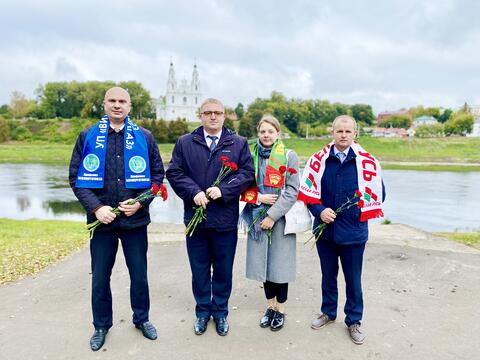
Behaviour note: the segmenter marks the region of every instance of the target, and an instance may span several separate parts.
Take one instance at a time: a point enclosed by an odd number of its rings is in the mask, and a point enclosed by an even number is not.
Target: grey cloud
[[[480,2],[464,0],[397,0],[358,2],[350,0],[322,1],[301,0],[293,3],[284,1],[177,1],[98,1],[69,2],[48,0],[40,2],[19,0],[1,6],[4,20],[0,25],[0,31],[4,36],[0,45],[0,72],[3,87],[0,91],[0,103],[8,102],[11,91],[18,89],[30,95],[39,82],[62,80],[139,80],[157,97],[164,91],[171,56],[180,77],[190,78],[194,57],[198,64],[205,95],[219,96],[232,106],[239,101],[248,103],[258,96],[268,96],[272,90],[282,91],[289,97],[317,97],[335,101],[372,103],[378,112],[392,106],[412,106],[423,100],[431,105],[446,105],[478,100],[480,26],[476,18],[480,9]]]

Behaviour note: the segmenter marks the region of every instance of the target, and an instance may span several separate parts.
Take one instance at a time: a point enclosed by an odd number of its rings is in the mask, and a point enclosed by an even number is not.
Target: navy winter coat
[[[147,189],[129,189],[125,188],[124,163],[124,130],[117,132],[110,128],[108,133],[106,158],[104,180],[104,187],[100,189],[76,188],[75,183],[79,167],[82,160],[82,154],[86,135],[89,129],[84,130],[78,137],[72,155],[69,171],[69,183],[79,201],[85,209],[87,213],[87,224],[97,220],[94,213],[99,207],[106,205],[113,207],[117,207],[120,202],[130,198],[134,198]],[[100,225],[96,231],[123,229],[130,229],[149,224],[150,220],[148,207],[152,199],[142,202],[142,206],[134,215],[127,217],[124,215],[117,216],[113,222],[107,225]],[[140,128],[144,135],[147,143],[150,169],[150,176],[152,183],[161,184],[164,177],[164,169],[157,145],[150,131]]]
[[[205,141],[203,127],[199,127],[191,133],[184,135],[177,140],[172,155],[171,161],[166,173],[167,178],[176,194],[184,201],[184,222],[186,226],[194,214],[193,209],[195,205],[193,201],[194,196],[210,187],[217,177],[222,167],[220,157],[225,155],[238,165],[238,171],[232,173],[220,183],[219,187],[222,194],[221,198],[210,202],[207,206],[207,218],[197,228],[214,228],[220,231],[227,231],[237,228],[239,213],[239,196],[252,185],[254,178],[254,169],[248,144],[246,139],[237,135],[223,126],[222,134],[215,149],[211,152]]]
[[[330,150],[330,155],[326,160],[326,167],[321,181],[322,195],[322,205],[307,205],[315,219],[313,227],[315,229],[320,223],[320,214],[326,207],[335,210],[347,201],[347,198],[351,198],[358,189],[357,169],[354,151],[350,148],[348,154],[343,163],[334,155],[334,147],[332,146]],[[326,226],[318,241],[332,241],[338,244],[344,245],[365,243],[368,239],[368,221],[360,222],[360,209],[356,206],[352,206],[351,208],[338,214],[334,222]],[[383,201],[385,198],[385,188],[382,181],[383,195]]]

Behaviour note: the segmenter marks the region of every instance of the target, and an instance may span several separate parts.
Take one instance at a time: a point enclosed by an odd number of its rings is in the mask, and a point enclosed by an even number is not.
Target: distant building
[[[371,133],[372,138],[373,137],[382,137],[391,138],[393,137],[398,138],[402,138],[414,135],[414,131],[412,134],[410,130],[406,130],[402,128],[390,128],[374,127]]]
[[[198,110],[202,100],[201,95],[199,76],[196,63],[194,64],[192,78],[189,85],[186,79],[183,79],[179,86],[177,83],[173,63],[170,64],[167,86],[165,96],[160,97],[157,102],[156,114],[158,119],[171,120],[175,120],[178,118],[184,118],[189,122],[199,121]]]
[[[480,116],[480,105],[471,105],[473,106],[469,106],[469,110],[472,115],[474,115],[474,117],[479,118]]]
[[[412,123],[412,127],[415,128],[422,125],[429,125],[438,124],[438,120],[435,117],[431,116],[424,115],[414,119],[414,120]]]
[[[474,120],[473,129],[472,127],[472,131],[469,135],[468,133],[467,136],[472,137],[480,137],[480,116]]]

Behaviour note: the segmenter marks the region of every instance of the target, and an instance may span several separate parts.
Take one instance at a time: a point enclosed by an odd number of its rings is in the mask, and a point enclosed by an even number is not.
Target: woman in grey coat
[[[258,139],[252,155],[256,174],[257,187],[248,191],[242,196],[242,200],[248,201],[241,216],[248,229],[247,246],[246,275],[249,279],[263,282],[267,304],[267,309],[260,321],[260,326],[264,328],[269,327],[274,331],[280,330],[284,325],[285,317],[285,304],[288,292],[288,283],[295,280],[296,270],[296,234],[284,235],[285,221],[285,215],[294,204],[296,200],[299,187],[298,158],[295,152],[287,149],[279,138],[280,132],[280,125],[277,119],[271,115],[264,115],[258,125]]]

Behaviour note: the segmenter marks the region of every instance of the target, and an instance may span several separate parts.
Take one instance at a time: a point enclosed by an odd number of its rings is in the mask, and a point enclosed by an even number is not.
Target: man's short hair
[[[354,125],[354,131],[357,132],[357,123],[355,119],[351,116],[347,115],[338,115],[333,121],[332,126],[332,130],[335,130],[335,126],[340,122],[344,122],[353,121]]]
[[[207,99],[203,101],[200,107],[200,112],[202,112],[204,106],[208,104],[216,104],[220,105],[224,108],[225,108],[223,104],[220,100],[213,98],[207,98]]]

